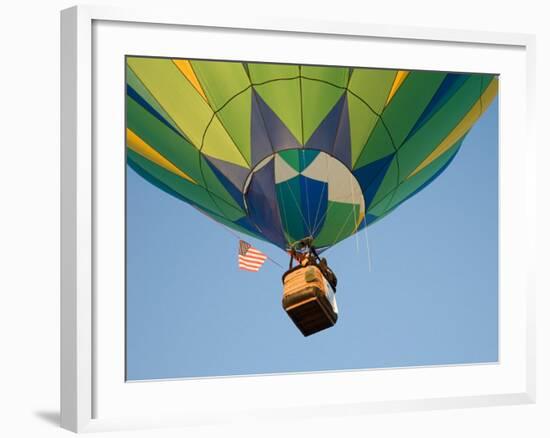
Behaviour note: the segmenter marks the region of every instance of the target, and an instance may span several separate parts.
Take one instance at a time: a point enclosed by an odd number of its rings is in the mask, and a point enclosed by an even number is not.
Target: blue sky
[[[369,272],[365,231],[340,243],[324,253],[339,279],[337,298],[340,313],[337,325],[304,339],[281,307],[283,269],[268,262],[258,274],[237,270],[237,239],[225,229],[186,204],[164,193],[127,168],[127,378],[131,380],[354,369],[489,362],[498,361],[498,98],[493,103],[469,133],[454,161],[432,184],[367,230],[372,266]],[[266,243],[245,238],[286,267],[288,259],[282,251]]]

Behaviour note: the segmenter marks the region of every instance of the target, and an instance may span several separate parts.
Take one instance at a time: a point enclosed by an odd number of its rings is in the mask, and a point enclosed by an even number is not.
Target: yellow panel
[[[189,81],[193,86],[201,95],[206,101],[208,101],[206,96],[195,74],[189,61],[180,59],[173,59],[172,61]]]
[[[154,163],[175,174],[195,184],[197,183],[189,176],[176,167],[174,164],[169,161],[139,137],[131,130],[127,129],[126,131],[127,135],[127,144],[130,149]]]
[[[398,90],[409,73],[409,71],[398,71],[396,75],[385,105],[387,106],[397,91]]]
[[[423,169],[453,146],[462,136],[464,136],[486,109],[489,103],[493,100],[497,93],[498,87],[498,80],[494,78],[479,99],[466,115],[452,131],[406,179],[410,178]]]
[[[204,136],[203,145],[200,152],[214,158],[222,160],[246,168],[250,168],[249,164],[246,160],[241,152],[235,144],[223,125],[217,117],[214,117],[207,130]]]

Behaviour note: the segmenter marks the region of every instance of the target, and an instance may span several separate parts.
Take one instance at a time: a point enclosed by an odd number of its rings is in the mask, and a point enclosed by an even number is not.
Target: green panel
[[[128,65],[192,143],[199,148],[203,134],[212,116],[213,111],[201,96],[170,59],[129,57],[126,61]]]
[[[377,115],[372,112],[373,111],[359,99],[352,94],[348,93],[348,104],[350,128],[352,160],[352,167],[358,167],[353,163],[356,163],[368,139],[375,127],[379,119]]]
[[[201,157],[202,161],[202,172],[204,177],[205,185],[208,191],[221,201],[215,202],[223,211],[225,216],[230,220],[237,220],[245,215],[245,213],[219,180],[208,164],[204,157]]]
[[[345,90],[318,81],[314,81],[306,79],[301,79],[302,91],[303,125],[304,143],[306,143],[317,128],[338,101]]]
[[[442,168],[452,157],[462,143],[463,139],[461,139],[447,151],[431,163],[425,168],[412,177],[401,183],[395,191],[390,204],[386,208],[386,213],[391,210],[416,190],[420,187]]]
[[[352,204],[329,201],[327,207],[327,213],[322,227],[315,239],[315,245],[318,247],[331,246],[344,239],[354,233],[356,226],[355,221],[358,220],[360,213],[360,206],[356,204]]]
[[[139,95],[171,124],[173,128],[179,131],[183,136],[183,133],[178,128],[176,123],[172,119],[166,111],[159,105],[157,101],[146,88],[129,67],[127,65],[126,72],[126,76],[127,84],[131,86]]]
[[[382,117],[393,139],[395,145],[399,147],[406,137],[431,100],[447,73],[418,71],[414,71],[409,74],[395,94],[383,112]]]
[[[398,183],[399,173],[399,167],[398,162],[396,158],[394,158],[391,163],[374,197],[371,202],[367,207],[367,214],[380,202],[384,199],[387,194],[394,190]],[[373,214],[378,215],[373,210]]]
[[[406,178],[449,134],[479,100],[481,88],[481,80],[480,76],[476,75],[466,81],[460,89],[447,101],[446,105],[442,107],[409,139],[402,145],[399,151],[400,162],[402,166],[401,178]]]
[[[135,163],[147,173],[164,184],[177,193],[206,210],[221,214],[219,209],[210,196],[205,188],[199,185],[190,182],[176,175],[153,163],[130,149],[127,149],[128,159]]]
[[[207,97],[210,104],[217,111],[230,99],[250,86],[250,82],[245,70],[241,63],[236,62],[202,61],[191,61],[193,69]]]
[[[304,224],[303,213],[300,208],[302,204],[301,199],[300,178],[299,176],[276,185],[277,200],[281,219],[285,233],[290,242],[294,242],[301,239],[309,234],[307,229]]]
[[[298,141],[303,145],[301,116],[300,79],[294,79],[292,80],[284,80],[272,82],[262,85],[255,86],[256,90],[262,98],[277,115]]]
[[[252,91],[249,89],[234,98],[223,108],[216,114],[240,151],[247,163],[251,163],[251,99]]]
[[[387,210],[386,207],[389,201],[389,196],[391,196],[392,191],[390,194],[388,195],[380,201],[375,204],[373,203],[371,208],[367,211],[369,215],[370,214],[375,216],[378,218],[372,223],[368,225],[370,226],[378,221],[384,215]]]
[[[223,125],[217,117],[214,117],[206,132],[201,152],[212,157],[226,161],[243,167],[250,168],[250,164],[246,160],[239,148],[235,144]]]
[[[438,110],[447,105],[448,101],[464,84],[469,78],[465,78],[464,81],[460,80],[455,80],[452,84],[447,86],[444,92],[445,96],[438,98],[438,101],[430,109],[428,114],[422,114],[422,118],[426,118],[422,121],[422,125],[431,118]],[[407,137],[413,136],[410,132]],[[417,123],[421,121],[418,119]],[[434,100],[435,96],[431,99]],[[430,102],[430,107],[432,102]],[[427,109],[424,111],[427,112]]]
[[[251,63],[248,63],[248,69],[252,83],[257,84],[278,79],[297,78],[299,75],[299,68],[297,65],[281,64]]]
[[[227,220],[232,222],[237,221],[247,215],[239,210],[234,208],[219,198],[214,195],[213,194],[214,200],[220,212]]]
[[[349,90],[367,103],[376,114],[380,114],[383,109],[397,73],[397,71],[393,70],[354,68],[348,87]]]
[[[492,80],[496,77],[498,78],[499,77],[491,74],[480,74],[479,76],[481,77],[482,85],[482,89],[484,90],[488,87]]]
[[[302,171],[301,166],[300,157],[297,149],[289,149],[287,150],[283,150],[278,153],[281,158],[295,170],[298,172]]]
[[[126,100],[127,127],[131,130],[144,141],[172,163],[178,168],[196,181],[202,184],[202,176],[199,165],[199,151],[192,145],[152,115],[132,99],[128,96]]]
[[[302,77],[320,80],[323,81],[328,82],[338,87],[345,88],[347,85],[349,74],[350,69],[346,67],[336,67],[314,66],[301,66],[301,73]]]
[[[395,152],[395,148],[384,124],[379,120],[374,129],[353,168],[359,168]]]

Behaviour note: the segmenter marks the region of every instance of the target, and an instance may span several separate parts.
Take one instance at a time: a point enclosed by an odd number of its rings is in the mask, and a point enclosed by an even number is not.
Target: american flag
[[[250,244],[244,241],[240,240],[239,243],[239,252],[238,256],[239,266],[240,269],[249,271],[254,272],[258,272],[262,265],[263,265],[267,258],[265,254],[251,246]]]

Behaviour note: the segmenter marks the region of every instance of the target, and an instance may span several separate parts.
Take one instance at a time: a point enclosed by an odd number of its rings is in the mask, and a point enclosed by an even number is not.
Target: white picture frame
[[[528,35],[332,22],[302,21],[244,16],[204,17],[176,11],[122,9],[106,7],[79,6],[62,11],[61,16],[61,231],[61,426],[75,432],[243,421],[251,418],[260,422],[286,413],[294,418],[334,415],[527,403],[535,402],[535,311],[534,307],[535,183],[535,145],[532,125],[534,102],[534,36]],[[119,97],[115,88],[123,68],[123,53],[136,53],[179,56],[166,41],[181,34],[204,42],[185,52],[186,57],[214,57],[222,50],[226,59],[249,59],[300,62],[306,50],[311,60],[320,63],[343,45],[369,45],[376,55],[376,66],[395,66],[382,48],[392,47],[400,67],[451,70],[463,70],[500,73],[500,288],[500,359],[498,364],[395,369],[135,383],[124,383],[124,351],[120,342],[123,335],[124,290],[122,273],[124,224],[120,217],[124,148],[123,136],[122,85]],[[286,50],[272,50],[260,56],[250,37],[270,45],[283,38]],[[335,64],[350,65],[347,50],[340,50]],[[290,402],[286,396],[290,388],[300,388]],[[116,96],[106,110],[104,95]],[[521,237],[512,231],[522,222],[524,228]],[[116,213],[107,217],[103,212],[112,210]],[[519,202],[526,208],[512,209]],[[245,52],[243,41],[250,41]]]

